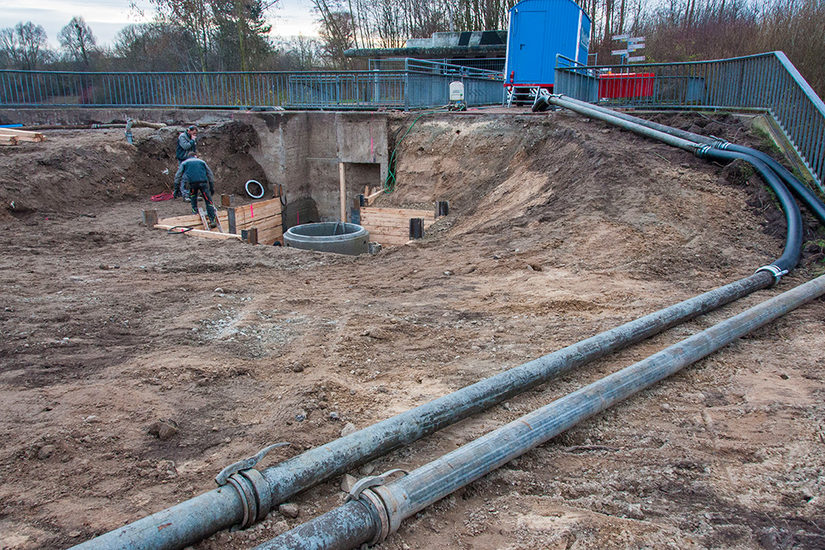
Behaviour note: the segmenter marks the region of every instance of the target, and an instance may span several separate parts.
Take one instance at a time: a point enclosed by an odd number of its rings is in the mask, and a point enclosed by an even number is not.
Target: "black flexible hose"
[[[785,246],[783,254],[772,263],[782,271],[791,271],[798,263],[801,255],[802,237],[802,223],[799,207],[780,178],[766,163],[752,155],[736,151],[718,149],[707,146],[697,150],[697,157],[728,162],[735,160],[742,160],[752,165],[766,183],[775,193],[785,216],[787,227]]]
[[[788,188],[808,209],[820,222],[825,227],[825,205],[816,195],[816,194],[805,185],[787,169],[774,159],[768,155],[755,149],[732,143],[721,143],[714,148],[743,153],[754,157],[768,165],[782,180]]]
[[[752,148],[725,141],[715,137],[705,136],[658,123],[626,113],[587,103],[567,96],[563,96],[565,100],[607,113],[613,116],[657,130],[679,138],[711,146],[718,149],[734,151],[750,155],[760,160],[766,164],[778,175],[788,188],[825,227],[825,204],[805,185],[788,170],[773,158],[762,152]],[[546,98],[543,103],[547,104]]]

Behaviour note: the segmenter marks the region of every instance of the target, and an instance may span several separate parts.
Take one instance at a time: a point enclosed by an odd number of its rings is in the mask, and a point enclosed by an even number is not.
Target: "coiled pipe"
[[[317,550],[328,549],[343,550],[380,542],[398,529],[402,521],[428,506],[590,417],[696,362],[748,333],[825,294],[825,276],[821,276],[732,317],[636,363],[565,396],[455,450],[413,471],[394,482],[370,486],[344,505],[297,527],[259,546],[254,550]]]

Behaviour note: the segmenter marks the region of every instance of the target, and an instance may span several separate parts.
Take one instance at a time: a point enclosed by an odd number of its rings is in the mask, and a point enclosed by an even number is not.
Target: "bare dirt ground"
[[[757,179],[568,113],[537,115],[490,114],[443,115],[420,120],[400,146],[398,190],[382,203],[411,206],[449,199],[452,211],[419,243],[356,258],[170,236],[137,224],[150,195],[163,191],[176,165],[162,147],[169,137],[141,129],[137,148],[125,145],[119,131],[53,132],[46,143],[0,148],[2,302],[0,306],[0,548],[65,548],[213,488],[217,471],[275,441],[293,442],[265,459],[270,463],[334,439],[349,421],[359,428],[643,314],[752,273],[782,253],[782,217]],[[825,548],[825,358],[825,303],[819,299],[514,461],[410,519],[381,548],[580,549],[629,548]],[[810,227],[803,264],[775,289],[766,290],[561,378],[351,472],[355,476],[397,467],[413,469],[496,427],[823,272],[822,252]],[[296,520],[273,513],[261,524],[243,532],[221,532],[195,548],[250,548],[342,502],[338,478],[295,497],[301,512]],[[688,117],[668,122],[756,143],[738,119]],[[246,152],[215,149],[219,190],[231,186],[231,172],[256,170]],[[187,212],[184,202],[159,203],[162,215]],[[413,117],[398,117],[393,129],[404,131]],[[242,132],[244,128],[215,129],[213,137]]]

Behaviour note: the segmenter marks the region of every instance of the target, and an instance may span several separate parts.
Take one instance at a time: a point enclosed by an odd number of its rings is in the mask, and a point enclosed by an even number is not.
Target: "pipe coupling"
[[[371,546],[379,543],[398,530],[403,519],[401,512],[401,504],[394,494],[387,486],[380,485],[364,489],[360,494],[358,500],[370,510],[377,527],[375,535],[368,545]]]
[[[227,484],[232,486],[237,492],[243,505],[243,520],[236,528],[244,529],[264,519],[270,511],[272,506],[271,493],[269,484],[261,473],[255,469],[246,469],[230,475],[227,479]]]
[[[723,150],[727,150],[731,144],[730,142],[722,138],[715,136],[711,135],[710,137],[715,141],[711,144],[713,148],[715,148]]]
[[[776,286],[779,282],[782,276],[790,272],[786,269],[782,269],[774,264],[768,264],[770,265],[763,266],[757,269],[755,273],[763,272],[768,272],[773,276],[774,280],[773,284],[770,286]]]
[[[696,149],[694,153],[696,157],[704,159],[707,155],[710,150],[714,147],[710,145],[702,145]]]
[[[397,531],[403,518],[401,514],[401,507],[399,501],[385,483],[390,476],[397,474],[407,475],[407,471],[400,469],[393,469],[380,475],[367,477],[360,480],[351,488],[346,500],[357,500],[366,506],[372,515],[376,525],[375,535],[371,541],[366,544],[370,546],[383,541],[391,534]]]

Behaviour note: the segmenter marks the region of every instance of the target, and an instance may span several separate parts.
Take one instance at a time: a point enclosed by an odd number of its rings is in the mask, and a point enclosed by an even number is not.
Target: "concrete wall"
[[[378,186],[383,182],[388,170],[388,114],[356,112],[284,111],[264,112],[181,109],[124,109],[68,108],[64,109],[0,109],[0,123],[47,124],[80,124],[122,122],[129,118],[174,125],[203,124],[233,119],[251,124],[259,135],[261,145],[250,152],[263,169],[270,183],[282,185],[288,201],[311,197],[316,202],[321,219],[330,221],[339,219],[340,206],[338,162],[346,163],[347,193],[347,210],[365,185]]]
[[[387,115],[375,113],[323,112],[301,112],[284,111],[268,113],[235,113],[232,118],[251,124],[260,136],[260,146],[251,152],[256,161],[262,166],[270,182],[282,185],[288,201],[300,198],[311,198],[315,200],[321,220],[338,220],[340,210],[338,162],[344,162],[347,182],[347,209],[366,185],[379,186],[386,176],[388,166]]]

